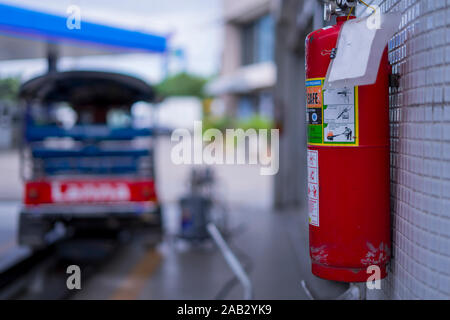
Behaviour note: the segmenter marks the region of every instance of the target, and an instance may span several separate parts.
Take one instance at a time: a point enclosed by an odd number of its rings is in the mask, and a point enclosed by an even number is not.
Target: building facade
[[[276,81],[276,70],[274,62],[275,44],[275,24],[271,12],[271,0],[244,0],[240,1],[230,0],[223,0],[224,24],[224,44],[222,60],[222,67],[219,77],[207,86],[207,93],[221,98],[224,103],[227,113],[238,118],[246,118],[256,114],[272,117],[273,111],[273,87]]]

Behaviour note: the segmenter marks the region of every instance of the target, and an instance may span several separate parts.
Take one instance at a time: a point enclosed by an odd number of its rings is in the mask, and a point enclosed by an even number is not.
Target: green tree
[[[155,87],[158,94],[163,97],[176,96],[192,96],[200,98],[206,98],[203,91],[204,87],[208,80],[202,77],[196,76],[183,72],[169,77],[164,80]]]
[[[20,85],[20,79],[17,77],[8,77],[6,78],[0,79],[0,100],[17,101]]]

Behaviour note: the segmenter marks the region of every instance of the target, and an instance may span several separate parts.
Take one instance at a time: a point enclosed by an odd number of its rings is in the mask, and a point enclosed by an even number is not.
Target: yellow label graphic
[[[359,146],[358,102],[358,87],[350,87],[327,89],[323,89],[323,85],[325,78],[317,78],[315,79],[308,79],[306,83],[307,114],[308,130],[308,145],[315,145],[340,146]]]

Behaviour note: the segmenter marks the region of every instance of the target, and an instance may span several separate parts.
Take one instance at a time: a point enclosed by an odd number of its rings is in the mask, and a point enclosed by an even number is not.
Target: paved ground
[[[123,248],[99,275],[90,281],[84,289],[73,297],[76,299],[215,299],[219,292],[232,277],[232,273],[213,244],[193,247],[181,241],[168,238],[164,243],[155,250],[137,243]],[[305,237],[299,235],[302,225],[294,212],[287,212],[277,215],[268,211],[255,210],[250,208],[243,208],[234,211],[232,215],[241,217],[233,221],[243,224],[244,228],[229,241],[243,264],[248,268],[254,291],[254,299],[308,299],[300,284],[300,280],[306,280],[313,294],[318,298],[334,298],[345,290],[346,285],[321,280],[310,275],[308,254]],[[224,298],[229,299],[240,299],[244,296],[242,288],[236,284]]]
[[[108,262],[99,274],[83,285],[83,289],[73,297],[76,299],[211,299],[216,297],[219,291],[232,275],[219,251],[211,244],[193,247],[172,237],[178,227],[177,218],[179,212],[176,201],[185,192],[190,170],[188,166],[174,166],[169,158],[171,146],[166,137],[158,143],[157,166],[160,197],[163,201],[165,210],[165,223],[168,234],[163,244],[155,250],[147,247],[141,243],[135,243],[122,247],[112,260]],[[320,298],[333,298],[344,290],[345,286],[318,279],[312,276],[309,270],[309,260],[307,242],[307,224],[304,212],[292,212],[276,213],[271,210],[272,178],[259,175],[259,168],[255,166],[218,166],[214,168],[217,178],[217,189],[220,199],[226,202],[230,213],[230,223],[232,227],[239,227],[230,241],[244,265],[248,268],[257,299],[303,299],[307,298],[300,285],[302,279],[306,279],[313,293]],[[18,170],[17,155],[10,152],[0,154],[0,174],[5,177],[0,183],[0,216],[0,267],[24,252],[27,248],[18,248],[15,242],[21,185],[17,175],[13,171]],[[242,299],[242,290],[238,285],[233,287],[226,298]]]
[[[270,209],[272,202],[272,196],[273,180],[271,176],[263,176],[259,174],[260,167],[256,165],[218,165],[213,167],[217,178],[217,191],[219,197],[231,205],[241,205],[259,208]],[[190,172],[194,165],[174,165],[170,159],[170,153],[172,148],[175,144],[170,142],[169,138],[161,138],[157,145],[157,160],[158,188],[160,196],[164,203],[176,201],[186,191]]]
[[[232,274],[221,255],[211,243],[200,246],[192,247],[185,243],[168,239],[155,251],[143,246],[132,246],[123,250],[109,266],[98,276],[90,282],[86,288],[76,296],[77,299],[92,298],[161,299],[211,299],[215,297],[227,281],[232,278]],[[300,285],[302,271],[300,269],[288,237],[285,232],[279,235],[277,231],[283,231],[281,225],[267,227],[269,223],[268,219],[260,218],[264,213],[249,210],[245,210],[245,217],[242,221],[248,222],[257,218],[259,223],[251,225],[245,224],[245,229],[233,238],[232,245],[235,250],[239,248],[238,254],[245,265],[250,268],[250,276],[254,284],[255,298],[266,299],[300,299],[305,297]],[[237,284],[226,298],[243,298],[242,288]],[[255,244],[255,235],[259,240]]]

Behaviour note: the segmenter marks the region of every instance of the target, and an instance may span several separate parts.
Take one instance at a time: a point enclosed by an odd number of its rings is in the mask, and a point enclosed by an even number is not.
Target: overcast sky
[[[38,0],[0,0],[0,3],[11,4],[66,16],[67,6],[74,5],[80,6],[82,19],[137,30],[166,34],[172,34],[170,45],[177,48],[181,47],[186,51],[188,71],[207,76],[211,75],[217,72],[219,68],[222,42],[221,11],[221,0]],[[109,69],[126,72],[141,76],[152,82],[158,81],[162,74],[161,58],[157,55],[141,54],[135,54],[127,56],[71,58],[63,59],[61,65],[63,69],[85,68]],[[26,78],[45,71],[45,61],[33,61],[0,62],[0,76],[19,73]]]

